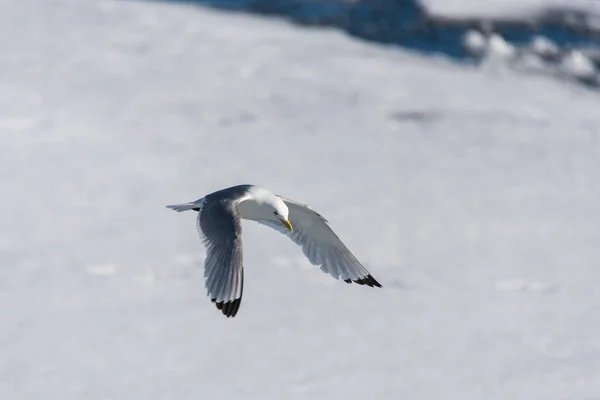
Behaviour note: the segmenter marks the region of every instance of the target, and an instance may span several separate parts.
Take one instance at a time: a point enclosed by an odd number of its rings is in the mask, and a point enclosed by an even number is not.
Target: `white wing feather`
[[[352,282],[373,287],[383,287],[371,275],[367,269],[363,266],[344,244],[331,228],[327,220],[309,206],[278,195],[285,202],[289,210],[289,219],[293,227],[293,232],[289,232],[283,225],[277,222],[262,220],[257,222],[268,226],[286,235],[294,242],[301,247],[304,254],[313,265],[320,266],[322,271],[330,274],[336,279],[341,279],[348,283]]]

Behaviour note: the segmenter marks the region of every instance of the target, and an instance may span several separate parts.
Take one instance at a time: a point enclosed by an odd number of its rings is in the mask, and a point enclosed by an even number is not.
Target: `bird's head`
[[[291,232],[293,232],[293,228],[289,220],[289,212],[288,207],[282,199],[268,190],[257,186],[250,187],[250,196],[245,207],[244,206],[244,202],[239,206],[243,207],[246,214],[245,218],[257,220],[268,220],[277,223],[281,223]]]
[[[289,211],[287,206],[283,200],[274,195],[269,204],[272,208],[273,214],[273,218],[277,220],[283,224],[290,232],[293,232],[293,228],[289,220]]]

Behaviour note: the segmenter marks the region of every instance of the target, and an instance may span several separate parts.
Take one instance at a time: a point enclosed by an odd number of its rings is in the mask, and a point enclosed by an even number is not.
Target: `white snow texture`
[[[593,21],[600,13],[600,0],[420,0],[430,13],[437,15],[442,15],[450,17],[492,17],[496,18],[509,17],[513,18],[518,17],[528,18],[539,13],[552,9],[559,9],[567,11],[586,13]]]
[[[359,399],[555,400],[600,399],[600,97],[593,91],[548,78],[518,74],[505,69],[480,69],[362,42],[328,29],[307,30],[284,22],[206,10],[198,7],[148,2],[57,0],[4,0],[0,5],[0,179],[2,186],[0,228],[0,400]],[[309,264],[298,247],[282,235],[252,222],[244,223],[246,282],[241,310],[235,319],[224,318],[205,295],[202,266],[203,250],[195,231],[194,214],[169,211],[164,205],[194,200],[218,188],[250,182],[311,205],[320,212],[384,288],[376,289],[336,281]]]

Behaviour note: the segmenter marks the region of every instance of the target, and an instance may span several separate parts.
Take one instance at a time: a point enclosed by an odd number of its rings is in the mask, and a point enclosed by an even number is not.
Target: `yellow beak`
[[[293,228],[290,222],[288,221],[290,220],[281,220],[282,224],[291,232],[293,232]]]

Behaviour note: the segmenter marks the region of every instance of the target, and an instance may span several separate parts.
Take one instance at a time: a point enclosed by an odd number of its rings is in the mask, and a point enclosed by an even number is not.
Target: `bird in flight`
[[[244,276],[241,231],[241,219],[252,220],[270,227],[288,236],[291,240],[302,248],[304,254],[313,265],[319,266],[322,271],[346,282],[373,287],[382,287],[349,250],[330,227],[328,221],[309,206],[274,194],[268,190],[254,185],[238,185],[214,192],[193,202],[166,206],[178,212],[192,210],[198,212],[197,221],[197,230],[206,249],[206,256],[204,264],[204,275],[207,294],[226,317],[234,317],[238,312],[241,302]]]

